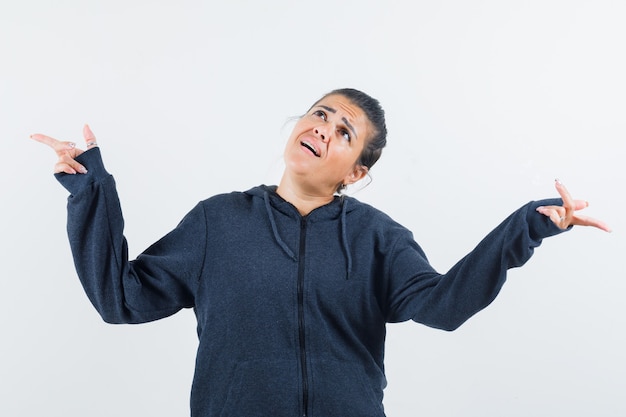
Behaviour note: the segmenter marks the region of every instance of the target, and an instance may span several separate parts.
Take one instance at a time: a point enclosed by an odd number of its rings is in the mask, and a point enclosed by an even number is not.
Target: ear
[[[369,171],[367,167],[363,165],[356,164],[350,174],[344,178],[343,184],[348,185],[352,184],[357,182],[366,176],[368,172]]]

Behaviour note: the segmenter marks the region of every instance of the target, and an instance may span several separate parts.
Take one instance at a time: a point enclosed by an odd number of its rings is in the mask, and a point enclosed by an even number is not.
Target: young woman
[[[507,269],[524,264],[543,239],[581,224],[609,231],[604,223],[578,214],[588,203],[572,199],[562,183],[555,183],[561,199],[532,202],[515,211],[445,274],[436,273],[409,231],[375,208],[340,194],[344,187],[363,178],[378,159],[386,142],[385,114],[377,101],[356,89],[338,89],[322,97],[300,118],[287,142],[284,154],[286,168],[278,186],[259,186],[246,191],[215,196],[197,204],[176,228],[130,262],[123,232],[123,218],[113,178],[104,167],[94,135],[86,125],[84,130],[87,152],[71,144],[36,133],[32,138],[53,147],[59,158],[55,168],[56,176],[71,194],[69,199],[68,234],[78,274],[90,300],[107,323],[140,323],[159,319],[193,306],[198,320],[199,345],[191,397],[192,416],[323,416],[384,416],[382,401],[385,382],[383,363],[386,323],[411,320],[451,331],[494,300],[505,280]]]

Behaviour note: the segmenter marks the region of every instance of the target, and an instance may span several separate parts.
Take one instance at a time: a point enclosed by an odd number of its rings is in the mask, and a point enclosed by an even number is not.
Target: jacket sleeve
[[[67,231],[75,265],[79,278],[91,302],[105,321],[111,323],[138,323],[156,320],[173,314],[183,308],[193,307],[195,289],[204,259],[206,222],[201,204],[197,205],[180,223],[176,228],[146,250],[134,260],[129,261],[127,242],[123,234],[124,221],[114,179],[106,170],[102,161],[99,148],[95,148],[81,154],[78,159],[88,170],[88,174],[56,174],[57,179],[69,191]]]
[[[536,212],[536,208],[541,205],[562,205],[562,199],[550,199],[540,201],[530,202],[512,214],[483,239],[472,251],[458,262],[446,274],[439,274],[429,264],[423,251],[414,240],[410,232],[400,233],[387,267],[390,286],[388,304],[388,321],[397,322],[411,319],[428,326],[453,331],[473,315],[487,306],[494,300],[506,280],[507,269],[521,266],[531,257],[536,247],[540,246],[544,238],[564,232],[548,218]]]

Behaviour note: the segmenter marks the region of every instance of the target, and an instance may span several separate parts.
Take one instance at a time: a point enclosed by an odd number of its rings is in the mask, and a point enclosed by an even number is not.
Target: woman
[[[561,183],[555,185],[562,198],[530,203],[515,211],[446,274],[436,273],[409,231],[381,212],[341,193],[344,187],[363,178],[378,159],[386,142],[385,114],[377,101],[356,89],[338,89],[322,97],[296,124],[284,150],[285,170],[278,187],[259,186],[246,191],[215,196],[199,203],[172,231],[131,262],[128,258],[122,215],[113,179],[105,170],[93,132],[85,125],[86,153],[73,145],[37,133],[31,137],[54,148],[59,158],[55,170],[58,180],[70,191],[68,233],[78,274],[90,299],[105,321],[113,323],[138,323],[159,319],[193,306],[197,316],[199,342],[190,408],[193,416],[384,416],[382,400],[386,383],[383,368],[385,323],[413,320],[440,329],[453,330],[492,301],[505,281],[507,269],[524,264],[543,239],[582,224],[609,231],[605,223],[577,214],[588,203],[572,199]]]

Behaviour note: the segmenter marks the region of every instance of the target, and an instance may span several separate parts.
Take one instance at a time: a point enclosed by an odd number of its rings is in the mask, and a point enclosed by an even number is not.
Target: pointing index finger
[[[55,145],[60,142],[58,140],[48,136],[41,134],[32,134],[30,137],[35,140],[39,142],[47,145],[54,148]]]
[[[75,144],[71,142],[63,142],[51,137],[42,134],[36,133],[38,134],[33,134],[29,137],[34,140],[49,146],[56,151],[62,150],[60,148],[67,149],[73,149],[75,146]]]

